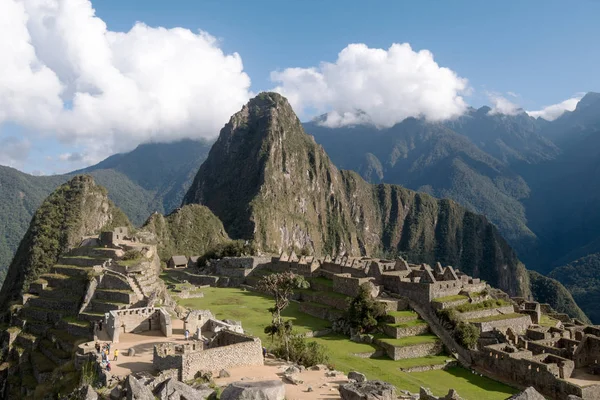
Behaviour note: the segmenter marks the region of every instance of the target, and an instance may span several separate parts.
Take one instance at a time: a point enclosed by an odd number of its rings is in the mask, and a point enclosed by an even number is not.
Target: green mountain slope
[[[106,190],[95,183],[91,176],[76,176],[68,182],[60,186],[47,198],[43,202],[36,212],[26,233],[20,243],[17,251],[8,269],[7,276],[0,292],[0,310],[6,310],[7,303],[17,298],[26,291],[30,283],[46,272],[57,262],[60,255],[79,244],[84,236],[97,233],[102,227],[110,225],[128,225],[129,221],[122,211],[118,210],[108,198]]]
[[[370,185],[355,173],[338,171],[323,148],[306,134],[286,99],[275,93],[261,93],[232,118],[223,129],[184,199],[184,204],[198,203],[208,206],[220,219],[232,239],[252,239],[260,250],[276,252],[293,247],[320,254],[343,251],[353,254],[374,255],[400,251],[416,262],[439,260],[481,277],[513,294],[529,294],[528,274],[510,247],[485,217],[472,213],[450,200],[441,200],[394,185]]]
[[[307,132],[314,135],[317,142],[323,145],[338,167],[355,170],[370,182],[382,182],[396,184],[427,193],[439,198],[450,198],[472,211],[486,215],[500,230],[505,238],[519,251],[535,242],[536,237],[528,227],[524,207],[520,201],[529,196],[530,190],[525,181],[506,164],[486,153],[470,141],[467,136],[457,133],[442,124],[434,124],[410,118],[391,128],[379,130],[371,126],[361,126],[331,129],[321,126],[316,122],[305,124]]]
[[[79,173],[89,174],[100,184],[108,189],[110,199],[121,208],[135,225],[141,226],[152,212],[167,213],[178,207],[200,165],[204,161],[212,143],[200,140],[184,140],[179,142],[143,144],[131,152],[112,156],[94,166],[68,174],[53,176],[32,176],[7,167],[0,166],[0,284],[15,252],[28,227],[35,210],[39,207],[45,197],[57,187]]]
[[[533,296],[538,302],[550,304],[556,311],[569,314],[569,315],[582,321],[582,322],[590,323],[591,314],[586,314],[578,305],[584,305],[574,298],[567,288],[557,280],[540,274],[534,271],[529,271],[531,286],[531,291]]]
[[[183,206],[167,216],[157,213],[152,214],[144,225],[142,230],[153,235],[147,242],[155,241],[158,245],[159,256],[163,261],[174,255],[200,256],[217,245],[228,242],[229,239],[221,222],[207,207],[195,204]]]
[[[587,255],[568,264],[557,268],[552,271],[549,276],[563,283],[583,310],[595,324],[600,324],[600,309],[598,305],[600,302],[600,253],[596,253]]]

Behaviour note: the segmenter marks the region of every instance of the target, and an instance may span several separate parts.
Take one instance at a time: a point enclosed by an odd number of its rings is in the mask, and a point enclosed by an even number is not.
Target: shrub
[[[291,335],[289,342],[289,355],[288,360],[306,367],[310,367],[319,364],[326,364],[329,360],[326,347],[314,341],[308,341],[303,335]],[[281,358],[286,358],[286,347],[284,343],[280,343],[274,350],[275,355]]]
[[[140,251],[135,249],[130,249],[125,252],[122,258],[124,260],[135,260],[141,257],[142,256]]]
[[[367,288],[367,284],[363,284],[358,295],[351,301],[346,317],[346,319],[351,327],[362,333],[367,333],[375,330],[386,314],[385,306],[372,298]]]
[[[465,347],[470,349],[475,348],[480,335],[479,329],[475,326],[469,323],[460,321],[454,331],[454,336],[458,343]]]
[[[220,259],[224,257],[228,257],[251,256],[256,255],[256,248],[252,243],[241,240],[237,240],[224,243],[218,244],[201,256],[198,261],[198,266],[204,266],[208,260],[215,259]]]

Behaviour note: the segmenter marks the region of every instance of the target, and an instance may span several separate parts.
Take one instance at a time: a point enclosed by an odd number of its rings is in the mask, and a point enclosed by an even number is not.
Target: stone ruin
[[[108,335],[114,343],[118,343],[120,334],[123,333],[140,333],[153,330],[160,330],[164,336],[168,337],[172,336],[172,327],[171,318],[168,312],[162,308],[146,307],[141,308],[132,308],[120,310],[112,310],[105,314],[104,323]]]
[[[501,381],[520,386],[532,386],[545,395],[555,399],[579,398],[586,399],[600,399],[600,328],[586,325],[554,310],[548,305],[522,298],[511,298],[504,293],[488,286],[484,281],[469,276],[450,266],[419,264],[411,264],[402,259],[389,260],[341,255],[321,258],[284,253],[267,261],[264,257],[251,257],[229,258],[212,262],[213,271],[224,276],[250,278],[254,272],[263,271],[277,272],[292,271],[307,277],[324,277],[332,282],[329,290],[352,297],[366,284],[374,297],[385,295],[403,299],[425,319],[448,348],[457,351],[455,355],[465,365]],[[459,313],[459,317],[478,327],[481,333],[478,350],[462,349],[445,331],[435,317],[435,310],[457,307],[462,304],[477,303],[488,299],[506,301],[502,305]],[[546,318],[552,318],[556,326],[540,326]]]
[[[184,319],[184,329],[189,331],[196,339],[200,340],[209,339],[217,333],[223,330],[228,330],[234,332],[243,334],[244,332],[240,322],[230,321],[224,321],[216,319],[212,313],[208,310],[191,310]]]
[[[186,381],[194,378],[199,371],[217,372],[223,369],[245,366],[264,365],[261,339],[225,329],[214,334],[208,342],[194,340],[188,343],[183,344],[167,343],[154,345],[153,368],[159,371],[177,370],[179,380]]]

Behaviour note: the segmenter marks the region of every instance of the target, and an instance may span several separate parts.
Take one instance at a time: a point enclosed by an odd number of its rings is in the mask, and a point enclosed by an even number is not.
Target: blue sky
[[[472,93],[461,93],[466,103],[477,107],[490,102],[490,92],[505,97],[527,110],[534,110],[566,100],[581,92],[600,91],[600,41],[600,24],[596,23],[600,12],[600,1],[591,0],[563,1],[373,1],[277,1],[267,0],[245,1],[150,0],[138,1],[104,0],[91,2],[97,15],[112,32],[127,32],[139,21],[151,27],[186,28],[195,33],[202,30],[219,39],[218,47],[227,55],[238,52],[243,63],[243,72],[252,80],[249,90],[255,93],[276,87],[269,74],[289,68],[318,68],[322,61],[335,63],[339,53],[351,43],[361,43],[372,49],[387,49],[394,43],[409,43],[414,51],[428,49],[439,66],[451,69],[458,77],[467,79]],[[22,120],[3,119],[0,111],[0,144],[9,137],[22,140],[15,145],[10,164],[28,172],[64,172],[96,161],[108,152],[126,150],[149,138],[174,139],[186,134],[162,135],[152,128],[144,127],[150,133],[135,135],[135,126],[123,126],[122,117],[112,125],[108,122],[85,133],[86,121],[80,118],[66,127],[48,129],[47,126],[59,126],[55,122],[32,126]],[[202,136],[216,135],[224,117],[209,123],[205,129],[198,125],[206,122],[204,116],[186,126],[167,125],[171,131],[202,131]],[[61,73],[62,61],[42,59],[64,84],[78,68],[70,67]],[[92,148],[86,134],[95,140],[103,135],[103,128],[112,135],[104,149]],[[236,99],[226,111],[238,109],[240,100],[239,88],[245,90],[238,74],[231,79],[238,81],[231,97]],[[303,98],[304,110],[318,109],[319,104]],[[98,121],[111,120],[112,115],[98,115]],[[71,99],[63,97],[64,107],[70,109]],[[33,44],[38,53],[44,43]],[[91,40],[85,52],[95,48]],[[332,110],[340,101],[325,106]],[[311,112],[299,113],[306,119]],[[27,154],[14,155],[26,148]],[[0,163],[7,163],[0,153]],[[220,91],[212,87],[206,91]],[[30,32],[35,43],[35,32]]]
[[[450,68],[469,80],[476,89],[518,93],[524,98],[523,106],[537,108],[563,100],[578,92],[600,90],[600,75],[597,68],[600,63],[600,1],[591,0],[563,1],[552,0],[502,1],[342,1],[313,0],[293,1],[258,0],[254,1],[200,1],[190,0],[167,2],[160,0],[131,1],[103,0],[92,4],[111,30],[126,31],[138,20],[150,25],[205,30],[222,40],[222,47],[228,52],[239,52],[244,62],[244,68],[251,78],[253,91],[267,90],[272,87],[269,77],[271,71],[277,69],[314,66],[323,61],[333,61],[340,50],[350,43],[365,43],[370,47],[387,48],[394,42],[409,42],[413,48],[431,50],[439,64]],[[476,98],[474,103],[485,104],[486,98]]]

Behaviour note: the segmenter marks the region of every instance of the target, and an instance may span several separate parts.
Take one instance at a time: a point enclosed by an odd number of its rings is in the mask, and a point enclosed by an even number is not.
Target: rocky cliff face
[[[206,205],[221,219],[227,232],[232,238],[253,240],[260,250],[275,253],[292,248],[303,249],[319,255],[344,251],[353,255],[385,255],[404,254],[413,262],[445,262],[484,279],[512,294],[529,295],[528,275],[513,251],[486,218],[467,211],[450,200],[441,200],[394,185],[370,185],[355,173],[338,171],[321,146],[317,145],[312,137],[307,135],[286,99],[276,93],[261,93],[235,114],[222,130],[207,159],[201,167],[184,200],[184,204],[197,203]]]
[[[83,175],[75,177],[55,190],[42,204],[34,215],[28,230],[21,242],[13,260],[9,267],[6,279],[0,292],[0,310],[5,310],[7,303],[13,300],[26,291],[30,283],[56,263],[60,255],[78,245],[84,236],[96,233],[103,227],[111,225],[129,225],[127,218],[108,198],[106,190],[95,183],[92,177]]]

